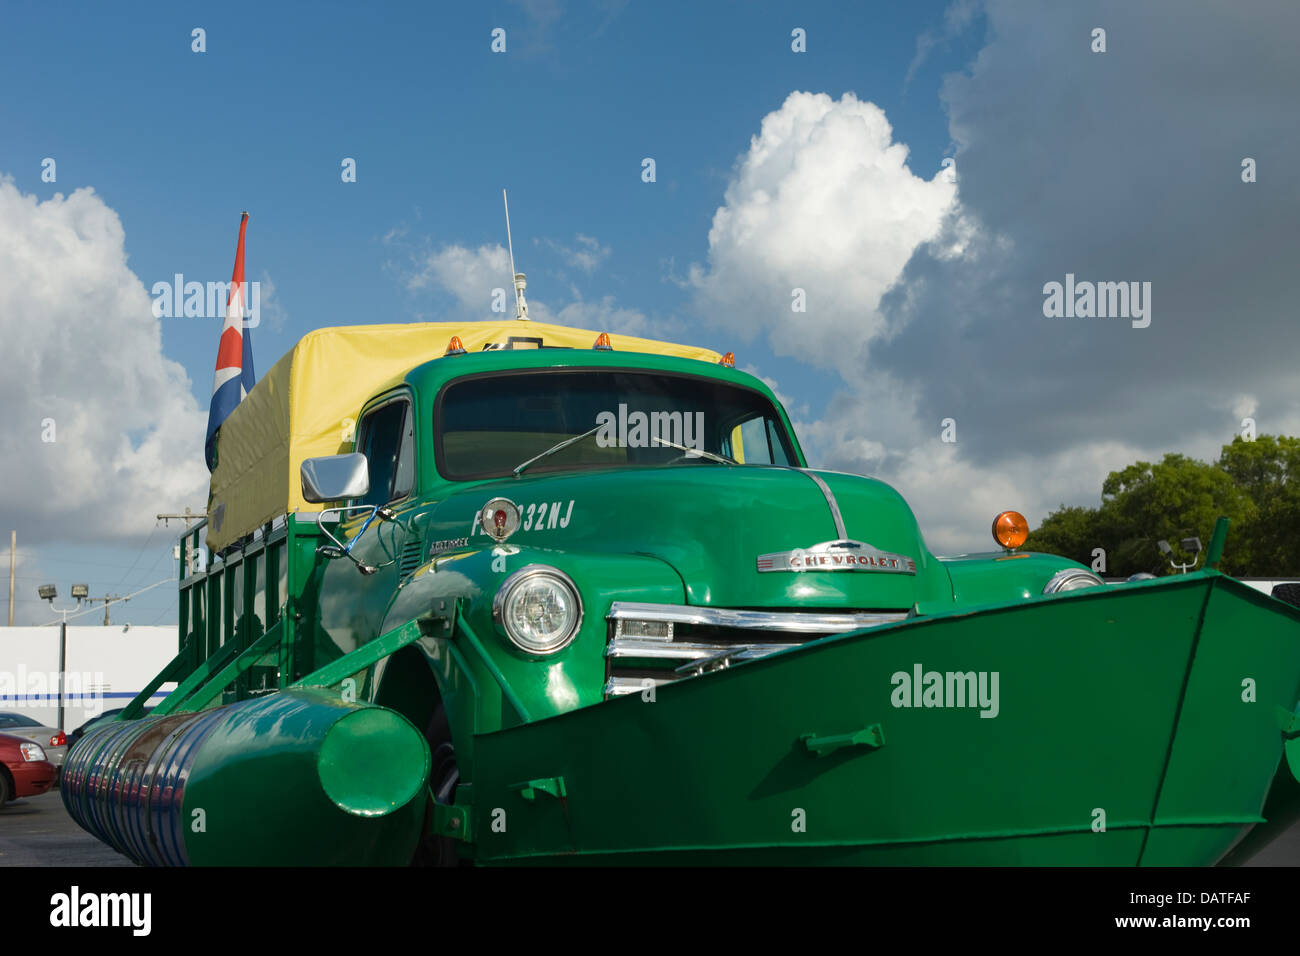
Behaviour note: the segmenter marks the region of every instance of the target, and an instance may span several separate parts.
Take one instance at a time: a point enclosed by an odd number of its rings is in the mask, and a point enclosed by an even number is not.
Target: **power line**
[[[124,602],[138,595],[146,592],[164,584],[174,583],[175,579],[170,576],[129,594],[106,602],[106,605]],[[68,614],[65,619],[70,620],[97,610],[92,606],[87,609]],[[44,626],[49,626],[60,623],[65,618],[47,622]]]
[[[158,529],[157,520],[151,530],[144,544],[136,556],[128,570],[123,574],[121,579],[113,587],[115,588],[121,585],[135,568],[140,558],[148,548],[152,541]]]

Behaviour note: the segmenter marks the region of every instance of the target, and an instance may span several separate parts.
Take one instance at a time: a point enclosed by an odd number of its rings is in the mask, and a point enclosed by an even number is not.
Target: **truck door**
[[[386,609],[399,582],[399,562],[418,497],[416,490],[415,410],[410,393],[402,390],[374,401],[362,414],[357,429],[356,450],[366,455],[369,472],[369,493],[349,505],[385,505],[396,514],[394,521],[375,520],[353,545],[352,552],[362,563],[378,569],[375,573],[363,576],[348,559],[332,560],[325,570],[320,598],[321,627],[333,646],[319,649],[316,667],[376,637]],[[339,538],[350,542],[359,532],[366,514],[358,512],[340,524]]]

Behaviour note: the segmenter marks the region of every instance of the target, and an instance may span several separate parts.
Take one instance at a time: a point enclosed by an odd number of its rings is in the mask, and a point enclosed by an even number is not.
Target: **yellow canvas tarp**
[[[271,368],[228,417],[219,431],[216,468],[211,478],[208,512],[207,545],[218,551],[280,515],[299,510],[316,511],[321,507],[302,500],[298,471],[303,459],[351,451],[354,420],[367,398],[401,381],[410,368],[443,356],[451,336],[459,336],[468,353],[491,347],[533,348],[538,337],[544,346],[591,348],[600,333],[531,321],[504,320],[462,323],[420,323],[332,327],[309,332]],[[614,350],[669,355],[717,362],[720,357],[715,351],[610,333]]]

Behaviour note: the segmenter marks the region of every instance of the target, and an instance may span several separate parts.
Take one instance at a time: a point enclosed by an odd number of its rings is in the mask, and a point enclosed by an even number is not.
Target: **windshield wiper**
[[[586,438],[596,433],[602,426],[598,425],[590,430],[580,435],[566,439],[515,467],[513,473],[516,477],[533,464]]]
[[[668,440],[656,435],[652,436],[653,440],[665,445],[687,452],[690,457],[701,457],[724,464],[741,464],[732,458],[699,449],[692,448]]]

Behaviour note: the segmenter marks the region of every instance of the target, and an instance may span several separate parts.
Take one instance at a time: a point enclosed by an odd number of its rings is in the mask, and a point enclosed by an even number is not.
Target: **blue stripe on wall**
[[[65,704],[78,701],[94,701],[108,698],[121,699],[132,699],[138,695],[138,692],[107,692],[100,694],[64,694],[64,700]],[[0,704],[27,702],[41,702],[46,701],[57,704],[59,699],[57,693],[53,694],[39,695],[0,696]],[[166,697],[169,692],[160,691],[153,694],[150,699]]]

